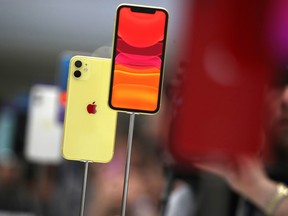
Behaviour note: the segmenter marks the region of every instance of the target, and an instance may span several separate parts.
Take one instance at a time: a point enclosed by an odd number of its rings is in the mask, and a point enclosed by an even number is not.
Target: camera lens
[[[82,66],[82,62],[79,60],[78,59],[75,63],[75,65],[78,69],[79,68]]]
[[[81,72],[78,70],[77,69],[74,73],[74,75],[77,79],[78,78],[81,76]]]

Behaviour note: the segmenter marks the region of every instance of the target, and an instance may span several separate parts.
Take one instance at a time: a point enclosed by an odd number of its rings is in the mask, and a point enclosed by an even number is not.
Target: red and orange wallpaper
[[[119,10],[118,25],[114,47],[114,73],[112,89],[111,105],[115,108],[152,112],[157,111],[159,102],[159,93],[161,86],[161,73],[163,62],[163,47],[165,44],[165,36],[167,17],[167,13],[162,10],[156,10],[152,13],[136,12],[129,7],[121,7]]]

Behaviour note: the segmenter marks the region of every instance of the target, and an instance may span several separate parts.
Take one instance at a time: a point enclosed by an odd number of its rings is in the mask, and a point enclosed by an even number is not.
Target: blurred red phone
[[[229,0],[203,1],[194,1],[192,16],[188,19],[193,21],[185,26],[191,29],[185,37],[185,47],[182,51],[184,63],[179,69],[178,85],[173,92],[174,96],[172,118],[170,130],[169,149],[176,162],[188,166],[196,161],[207,159],[234,158],[240,155],[253,154],[259,154],[263,143],[263,136],[262,120],[264,109],[264,90],[267,84],[269,72],[269,63],[266,58],[263,42],[263,28],[265,6],[260,0],[252,1],[233,1]]]

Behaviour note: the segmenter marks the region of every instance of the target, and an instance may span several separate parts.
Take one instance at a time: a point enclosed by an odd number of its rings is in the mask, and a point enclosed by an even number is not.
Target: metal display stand
[[[83,216],[84,215],[85,205],[86,190],[87,186],[88,171],[89,161],[83,161],[85,164],[85,168],[82,187],[81,203],[80,212],[80,216]]]
[[[127,147],[126,162],[125,169],[124,184],[122,197],[121,216],[125,216],[127,200],[128,192],[129,180],[130,168],[131,160],[132,144],[134,127],[135,117],[135,113],[130,113],[129,130],[128,134]]]
[[[126,161],[125,170],[124,183],[122,196],[121,215],[121,216],[125,216],[126,210],[127,201],[128,193],[129,180],[130,168],[131,161],[132,145],[134,127],[135,117],[135,113],[130,113],[129,130],[128,134],[127,147]],[[86,191],[87,185],[88,171],[89,161],[83,161],[85,164],[85,168],[82,187],[81,203],[80,212],[80,216],[84,216],[85,204]]]

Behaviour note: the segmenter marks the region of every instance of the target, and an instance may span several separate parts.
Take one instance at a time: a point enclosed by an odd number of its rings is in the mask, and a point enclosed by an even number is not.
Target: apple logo
[[[89,114],[94,114],[98,111],[96,109],[97,105],[95,104],[95,100],[92,104],[88,104],[87,106],[87,110]]]

